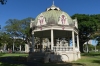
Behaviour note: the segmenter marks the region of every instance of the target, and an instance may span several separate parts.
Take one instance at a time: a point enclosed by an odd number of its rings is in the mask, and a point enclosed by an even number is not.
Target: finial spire
[[[53,4],[52,4],[54,7],[54,0],[53,0]]]

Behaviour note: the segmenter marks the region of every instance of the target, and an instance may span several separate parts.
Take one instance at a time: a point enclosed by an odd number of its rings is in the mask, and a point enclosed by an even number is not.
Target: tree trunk
[[[87,40],[87,46],[86,44],[87,48],[87,53],[89,53],[89,49],[88,42]]]
[[[80,48],[80,52],[83,53],[84,53],[83,48],[83,44],[85,43],[81,42],[79,44]]]

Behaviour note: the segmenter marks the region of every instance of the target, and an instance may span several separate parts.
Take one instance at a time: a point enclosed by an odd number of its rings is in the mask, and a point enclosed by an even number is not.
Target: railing
[[[73,51],[73,47],[67,46],[69,47],[61,46],[54,46],[53,49],[54,53],[56,51]],[[42,52],[48,52],[52,50],[49,48],[45,49],[41,49]],[[40,52],[40,49],[35,49],[34,48],[35,52]]]
[[[63,47],[58,46],[54,46],[53,49],[55,51],[73,51],[73,47],[67,47],[61,46]]]
[[[40,49],[34,49],[35,52],[41,52],[39,51],[46,52],[50,52],[52,50],[49,48],[44,48],[43,50],[43,47],[40,51]]]

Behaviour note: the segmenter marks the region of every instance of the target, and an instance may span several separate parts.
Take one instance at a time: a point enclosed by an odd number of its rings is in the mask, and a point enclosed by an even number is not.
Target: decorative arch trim
[[[46,24],[46,20],[43,14],[41,13],[39,17],[38,18],[37,26],[41,26]]]
[[[58,24],[63,25],[69,25],[67,16],[63,13],[59,16]]]

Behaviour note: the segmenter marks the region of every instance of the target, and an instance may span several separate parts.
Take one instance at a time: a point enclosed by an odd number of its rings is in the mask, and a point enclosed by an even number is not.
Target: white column
[[[21,45],[19,46],[20,48],[20,52],[21,50]]]
[[[14,49],[15,45],[15,36],[13,39],[13,52],[15,51],[15,47]]]
[[[79,51],[79,37],[77,33],[77,47]]]
[[[72,36],[73,48],[73,52],[75,49],[75,38],[74,31],[72,31]]]
[[[5,53],[7,47],[6,43],[5,45],[4,43],[4,49],[3,49]]]
[[[25,44],[25,51],[26,53],[29,52],[29,45],[27,44]]]
[[[51,30],[51,50],[53,50],[54,41],[53,30],[52,28]]]

